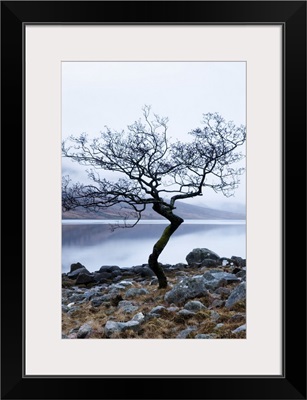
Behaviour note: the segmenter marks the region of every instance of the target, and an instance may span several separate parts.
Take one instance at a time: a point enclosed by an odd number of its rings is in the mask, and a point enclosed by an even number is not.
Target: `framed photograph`
[[[302,1],[255,2],[251,1],[148,2],[112,1],[23,2],[1,1],[2,95],[2,280],[2,357],[1,395],[3,399],[164,399],[306,399],[306,258],[305,254],[306,164],[306,3]]]

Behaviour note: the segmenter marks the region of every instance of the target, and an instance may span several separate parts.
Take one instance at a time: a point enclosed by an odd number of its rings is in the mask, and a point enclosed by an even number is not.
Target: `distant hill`
[[[246,218],[245,214],[215,209],[207,207],[193,205],[177,201],[175,213],[176,214],[184,219],[209,219],[224,220],[243,220]],[[67,211],[62,214],[62,219],[121,219],[124,211],[120,206],[116,205],[96,212],[89,212],[82,209]],[[149,206],[142,214],[142,219],[165,219],[152,210]],[[129,218],[128,213],[127,216]]]

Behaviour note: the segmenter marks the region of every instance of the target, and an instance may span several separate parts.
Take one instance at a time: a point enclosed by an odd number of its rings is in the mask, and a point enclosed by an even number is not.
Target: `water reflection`
[[[91,271],[97,270],[102,265],[117,265],[121,267],[129,267],[146,263],[155,241],[159,238],[166,225],[148,224],[140,224],[132,228],[119,228],[114,231],[106,224],[63,225],[62,224],[62,260],[63,272],[67,272],[71,263],[80,262]],[[206,247],[225,257],[237,256],[246,257],[245,225],[199,224],[195,225],[184,223],[173,235],[160,257],[160,262],[173,264],[181,262],[186,262],[185,257],[194,247]]]

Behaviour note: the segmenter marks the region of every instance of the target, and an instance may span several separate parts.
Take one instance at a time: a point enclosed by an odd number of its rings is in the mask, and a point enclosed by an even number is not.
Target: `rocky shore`
[[[62,338],[69,339],[114,338],[189,339],[215,339],[230,338],[237,339],[246,337],[246,260],[236,256],[230,258],[220,257],[211,250],[204,248],[191,250],[186,259],[187,263],[181,263],[173,265],[162,265],[168,280],[168,288],[158,290],[158,282],[152,270],[145,264],[128,268],[121,268],[117,266],[102,266],[96,272],[90,272],[80,263],[71,264],[69,273],[62,274]]]

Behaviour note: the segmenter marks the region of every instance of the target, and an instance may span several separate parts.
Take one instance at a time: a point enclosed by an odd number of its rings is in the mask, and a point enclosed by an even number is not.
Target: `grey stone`
[[[103,273],[101,272],[114,273],[116,271],[117,271],[121,272],[121,268],[117,266],[101,266],[99,270],[99,272]]]
[[[178,311],[179,308],[175,306],[170,306],[172,307],[168,307],[167,310],[170,312],[174,312]]]
[[[138,310],[139,307],[138,307],[134,305],[131,302],[123,300],[118,303],[118,308],[120,308],[122,312],[127,313],[125,314],[130,314]]]
[[[216,260],[209,258],[204,260],[203,260],[200,265],[201,267],[205,267],[209,268],[212,267],[216,267],[218,266],[218,262]]]
[[[216,322],[220,318],[220,314],[213,310],[212,310],[210,314],[210,318],[214,321]]]
[[[81,302],[85,300],[87,298],[82,294],[75,293],[73,294],[69,297],[69,301],[72,302]]]
[[[225,295],[229,296],[231,292],[231,289],[227,287],[220,287],[216,289],[214,293],[222,295]]]
[[[208,295],[208,291],[206,288],[204,280],[202,276],[196,276],[190,277],[185,278],[171,289],[170,291],[166,293],[164,298],[166,302],[170,304],[174,303],[176,305],[184,304],[187,300]]]
[[[112,274],[108,272],[95,272],[93,275],[95,281],[99,283],[100,282],[104,282],[106,280],[110,280],[112,278]]]
[[[241,313],[238,313],[234,315],[228,320],[231,322],[238,322],[245,321],[246,317],[245,314]]]
[[[224,325],[224,323],[218,323],[215,327],[214,329],[218,329],[217,330],[223,327]]]
[[[125,287],[132,286],[133,286],[133,283],[131,281],[125,280],[121,280],[119,283],[120,285]]]
[[[236,273],[236,276],[239,278],[245,278],[246,276],[246,270],[242,270],[244,269],[240,270],[240,271]]]
[[[246,331],[246,324],[240,326],[239,327],[232,331],[232,333],[238,333],[244,331]]]
[[[195,248],[186,256],[186,260],[189,265],[193,264],[197,264],[201,265],[201,264],[204,260],[209,259],[216,261],[219,261],[220,257],[217,254],[210,250],[206,248]]]
[[[180,263],[178,263],[170,267],[171,270],[183,270],[187,268],[188,266],[188,264]]]
[[[140,323],[141,324],[145,321],[145,317],[143,313],[141,312],[140,312],[135,315],[133,317],[131,321],[136,321]]]
[[[240,281],[236,275],[230,273],[224,272],[211,272],[215,279],[220,280],[224,280],[228,283],[240,282]]]
[[[112,334],[117,333],[123,332],[130,329],[136,332],[140,331],[141,325],[139,321],[133,321],[133,320],[126,322],[120,322],[112,321],[108,320],[105,326],[105,333],[106,337],[110,337]]]
[[[98,297],[92,298],[91,303],[93,307],[98,307],[103,303],[106,301],[105,294],[104,296],[100,296]]]
[[[77,333],[77,338],[85,338],[90,334],[92,330],[92,326],[91,325],[86,323],[87,324],[82,325],[79,329]]]
[[[184,309],[195,312],[199,311],[203,309],[204,309],[208,308],[206,307],[199,301],[198,301],[193,300],[188,302],[184,305]]]
[[[94,276],[88,273],[83,273],[83,272],[79,274],[76,281],[76,284],[86,284],[90,283],[95,282]]]
[[[163,306],[157,306],[153,308],[150,312],[150,314],[154,314],[161,315],[162,312],[166,310],[167,309]]]
[[[240,257],[236,256],[232,256],[231,259],[233,261],[234,265],[235,265],[239,267],[246,267],[246,259],[244,259]]]
[[[68,312],[70,308],[62,304],[62,312],[67,313]]]
[[[79,262],[78,262],[76,263],[71,264],[70,269],[70,273],[71,273],[79,269],[84,268],[86,267]]]
[[[246,284],[244,281],[237,286],[236,287],[231,293],[225,304],[225,306],[229,309],[230,309],[236,304],[241,301],[246,299]]]
[[[155,273],[148,267],[143,267],[140,273],[141,277],[151,277],[155,276]]]
[[[72,279],[76,279],[77,278],[79,274],[84,273],[90,274],[90,272],[84,267],[80,268],[74,270],[68,274],[67,275],[68,277]]]
[[[214,339],[215,337],[215,335],[211,334],[197,334],[195,337],[195,339]]]
[[[224,301],[220,299],[217,299],[213,300],[213,301],[211,305],[212,308],[220,308],[224,306],[225,305],[225,301]]]
[[[176,337],[176,338],[181,339],[186,339],[189,334],[197,329],[195,326],[188,326],[187,328],[179,332],[179,333]]]
[[[180,310],[177,314],[181,316],[181,317],[188,318],[189,318],[195,315],[195,312],[190,311],[185,309],[181,309],[183,310]]]
[[[125,294],[125,298],[129,298],[138,296],[147,294],[149,293],[148,290],[147,290],[143,288],[129,288]]]

